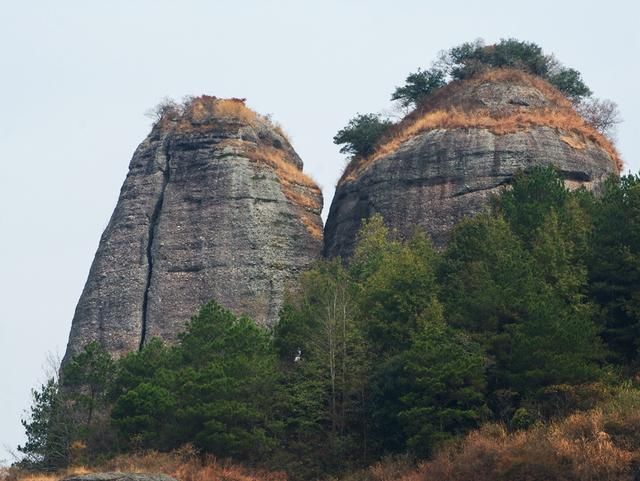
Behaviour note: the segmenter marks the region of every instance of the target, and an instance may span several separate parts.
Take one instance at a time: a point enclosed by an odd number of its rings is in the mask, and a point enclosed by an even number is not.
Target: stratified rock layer
[[[417,227],[424,229],[438,247],[444,246],[454,225],[464,217],[476,214],[486,208],[489,198],[509,182],[518,170],[527,170],[534,166],[551,164],[555,166],[570,186],[593,187],[619,168],[619,160],[614,150],[606,140],[595,132],[574,112],[569,103],[542,81],[518,72],[493,72],[486,77],[446,87],[427,105],[404,121],[371,158],[353,160],[337,187],[325,228],[325,255],[349,257],[353,250],[357,232],[363,219],[379,212],[390,227],[403,237],[410,236]]]
[[[78,352],[89,342],[98,341],[115,356],[135,350],[154,336],[172,342],[202,304],[214,299],[237,314],[246,314],[262,325],[274,325],[286,289],[297,275],[320,256],[322,247],[321,193],[318,187],[302,173],[302,162],[278,128],[245,107],[242,101],[202,97],[193,100],[183,110],[167,109],[152,131],[135,152],[114,213],[102,237],[84,289],[75,312],[65,359]]]

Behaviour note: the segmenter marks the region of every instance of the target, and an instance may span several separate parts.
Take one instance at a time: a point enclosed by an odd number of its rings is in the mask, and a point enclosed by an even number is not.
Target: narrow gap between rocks
[[[153,248],[156,236],[160,215],[163,205],[166,188],[170,181],[170,157],[168,143],[165,142],[164,148],[166,161],[163,173],[163,178],[160,193],[153,210],[149,223],[148,241],[146,250],[147,264],[147,275],[146,284],[143,297],[142,310],[142,322],[139,348],[141,351],[144,346],[146,336],[148,316],[148,303],[153,271]]]

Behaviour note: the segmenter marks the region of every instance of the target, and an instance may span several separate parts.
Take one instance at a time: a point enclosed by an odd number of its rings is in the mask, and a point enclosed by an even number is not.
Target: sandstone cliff
[[[98,341],[116,356],[136,349],[153,337],[173,341],[202,303],[214,299],[238,314],[246,314],[262,325],[272,325],[276,320],[285,289],[297,274],[320,256],[322,247],[321,192],[314,182],[302,173],[302,162],[280,130],[267,119],[249,110],[240,99],[223,100],[205,96],[192,100],[183,107],[167,109],[134,154],[116,208],[102,237],[83,292],[76,309],[65,359],[78,352],[90,341]]]
[[[619,172],[621,163],[615,150],[609,142],[580,118],[566,98],[542,79],[512,70],[493,70],[470,80],[454,82],[439,90],[381,140],[375,153],[369,157],[353,159],[338,183],[325,228],[325,255],[347,257],[351,254],[361,221],[376,212],[382,214],[387,224],[402,236],[409,236],[418,225],[428,233],[436,245],[441,247],[446,243],[450,230],[462,217],[472,215],[485,208],[490,197],[509,181],[518,170],[538,165],[554,164],[571,186],[585,185],[590,189],[610,174]]]

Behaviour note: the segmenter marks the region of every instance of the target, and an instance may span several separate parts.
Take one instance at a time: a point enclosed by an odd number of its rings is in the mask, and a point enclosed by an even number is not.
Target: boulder
[[[177,481],[176,479],[165,474],[155,473],[140,473],[118,472],[99,472],[93,473],[79,475],[75,475],[65,478],[61,481]]]

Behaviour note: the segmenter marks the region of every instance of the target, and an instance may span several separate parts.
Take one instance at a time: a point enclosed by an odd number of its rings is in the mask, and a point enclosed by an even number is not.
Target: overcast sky
[[[324,189],[325,213],[344,162],[331,138],[354,113],[378,111],[389,108],[389,95],[411,70],[430,64],[440,50],[481,37],[490,42],[509,37],[536,42],[567,65],[578,69],[597,96],[617,101],[625,121],[618,131],[618,146],[629,170],[637,172],[640,166],[640,65],[640,12],[631,0],[587,1],[392,1],[323,0],[319,1],[176,1],[148,0],[58,1],[0,0],[0,183],[0,459],[11,460],[1,447],[14,449],[22,439],[20,415],[30,404],[30,389],[44,380],[43,367],[50,352],[63,354],[76,302],[80,295],[101,234],[113,210],[134,149],[147,135],[151,121],[143,114],[165,97],[206,94],[222,97],[245,97],[249,106],[281,122],[310,173]]]

